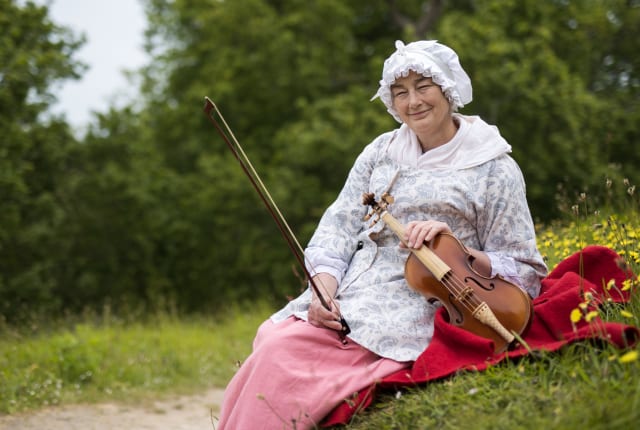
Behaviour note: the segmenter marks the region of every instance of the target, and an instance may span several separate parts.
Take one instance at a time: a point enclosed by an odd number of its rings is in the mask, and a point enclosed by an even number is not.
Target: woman
[[[501,274],[535,298],[547,269],[537,249],[534,228],[525,195],[525,185],[520,169],[508,154],[512,149],[495,128],[475,116],[464,116],[454,112],[472,100],[472,86],[454,51],[434,41],[421,41],[405,45],[398,40],[395,52],[385,61],[378,94],[392,116],[402,124],[398,129],[385,133],[366,146],[357,159],[337,200],[327,209],[305,252],[309,268],[332,310],[327,310],[310,288],[262,324],[255,339],[251,354],[227,387],[218,429],[241,429],[313,428],[339,403],[361,389],[394,372],[409,366],[430,343],[436,307],[406,285],[403,267],[410,251],[444,232],[451,233],[461,240],[475,257],[474,268],[487,275]],[[363,219],[367,211],[360,198],[365,191],[379,196],[387,190],[396,199],[388,211],[406,227],[405,245],[382,221],[373,225]],[[335,333],[340,330],[343,316],[352,331],[344,344]]]

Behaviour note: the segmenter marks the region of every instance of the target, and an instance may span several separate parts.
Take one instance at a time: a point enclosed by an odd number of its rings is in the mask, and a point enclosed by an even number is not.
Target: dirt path
[[[222,398],[223,391],[219,389],[213,389],[201,394],[154,401],[144,405],[129,406],[121,404],[109,403],[93,405],[77,405],[58,407],[53,407],[34,412],[5,416],[0,416],[0,430],[161,430],[214,430],[214,421],[212,415],[217,415]]]

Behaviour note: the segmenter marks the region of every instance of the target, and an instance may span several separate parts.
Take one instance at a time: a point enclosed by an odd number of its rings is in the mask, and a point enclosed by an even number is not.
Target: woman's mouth
[[[414,118],[420,118],[424,116],[429,113],[430,109],[426,109],[418,112],[410,113],[409,112],[409,117]]]

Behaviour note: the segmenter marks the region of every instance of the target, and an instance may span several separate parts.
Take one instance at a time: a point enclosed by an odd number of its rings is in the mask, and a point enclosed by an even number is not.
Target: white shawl
[[[488,124],[478,116],[467,116],[459,114],[454,114],[454,118],[459,125],[458,131],[452,139],[445,144],[424,153],[416,135],[406,124],[402,124],[390,141],[387,150],[392,159],[401,164],[424,169],[447,169],[460,170],[480,165],[501,155],[511,152],[511,147],[500,134],[497,127]]]

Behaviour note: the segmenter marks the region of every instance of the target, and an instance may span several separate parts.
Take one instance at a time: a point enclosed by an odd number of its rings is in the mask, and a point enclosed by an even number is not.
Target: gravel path
[[[154,401],[142,405],[128,406],[123,404],[109,403],[93,405],[76,405],[46,408],[38,411],[6,416],[0,416],[0,430],[168,430],[214,430],[215,416],[218,412],[222,399],[223,389],[213,389],[198,395],[184,396]]]

